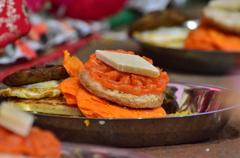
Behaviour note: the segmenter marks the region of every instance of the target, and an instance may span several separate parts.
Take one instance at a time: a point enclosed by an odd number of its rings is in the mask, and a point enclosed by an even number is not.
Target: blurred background
[[[202,9],[208,2],[207,0],[195,0],[194,2],[190,0],[118,0],[114,1],[110,0],[28,0],[19,0],[11,4],[6,0],[2,2],[0,16],[4,19],[1,24],[2,26],[0,29],[2,33],[0,37],[0,81],[9,74],[17,70],[24,68],[28,68],[34,65],[40,65],[55,61],[63,56],[62,50],[67,49],[74,54],[82,48],[94,41],[102,42],[104,47],[112,47],[112,49],[120,49],[129,48],[137,53],[141,53],[141,48],[136,48],[136,44],[129,36],[129,31],[138,28],[148,29],[148,25],[156,27],[163,26],[166,21],[170,21],[177,25],[189,19],[199,19]],[[123,43],[121,48],[115,42]],[[153,12],[157,12],[149,18],[147,17]],[[17,10],[8,11],[10,7]],[[156,17],[160,22],[159,23],[154,20]],[[170,13],[165,10],[171,9]]]
[[[2,5],[0,15],[6,20],[2,22],[0,41],[0,81],[9,74],[20,69],[41,65],[48,63],[62,63],[63,50],[69,50],[70,53],[75,54],[82,60],[86,61],[91,53],[98,49],[123,49],[147,56],[153,59],[155,64],[169,72],[170,77],[172,80],[220,85],[233,74],[238,65],[239,54],[234,51],[225,51],[221,47],[215,48],[215,44],[207,38],[206,34],[199,34],[189,37],[190,32],[198,27],[201,22],[203,9],[209,4],[209,0],[118,0],[114,1],[110,0],[28,0],[20,0],[13,4],[9,3],[5,0]],[[224,34],[219,34],[215,39],[230,38]],[[7,7],[12,7],[17,11],[7,12]],[[189,44],[189,48],[185,46],[187,39]],[[238,36],[233,38],[238,42]],[[10,19],[12,26],[7,23]],[[218,34],[214,31],[212,34]],[[209,46],[214,45],[214,48]]]

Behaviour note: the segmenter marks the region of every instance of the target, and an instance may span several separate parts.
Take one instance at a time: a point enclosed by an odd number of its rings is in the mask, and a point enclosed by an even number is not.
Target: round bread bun
[[[212,0],[214,1],[210,1],[208,5],[203,9],[202,16],[202,20],[206,23],[212,26],[225,32],[234,34],[239,35],[240,35],[240,11],[239,13],[240,7],[240,1],[238,0]]]
[[[89,73],[86,69],[83,69],[80,74],[79,79],[84,88],[91,93],[99,97],[118,104],[119,105],[132,108],[155,108],[161,106],[163,102],[164,98],[164,94],[155,94],[135,95],[116,90],[112,90],[103,86],[98,82],[92,79]]]

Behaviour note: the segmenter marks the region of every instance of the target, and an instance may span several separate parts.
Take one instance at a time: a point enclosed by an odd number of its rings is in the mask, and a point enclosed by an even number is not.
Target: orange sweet
[[[141,75],[128,73],[119,71],[113,68],[102,61],[97,59],[95,53],[91,55],[89,60],[85,63],[84,68],[89,71],[91,77],[95,80],[99,82],[104,86],[110,89],[117,90],[136,95],[155,93],[159,94],[165,91],[166,89],[166,85],[169,81],[169,79],[167,73],[163,71],[159,68],[157,67],[160,72],[160,76],[156,78]],[[135,55],[134,53],[130,51],[118,50],[108,50],[111,51]],[[152,64],[152,60],[148,58],[144,57],[143,58]]]

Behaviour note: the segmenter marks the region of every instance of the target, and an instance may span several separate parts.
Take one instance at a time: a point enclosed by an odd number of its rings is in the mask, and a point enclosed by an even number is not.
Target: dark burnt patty
[[[5,77],[2,82],[6,85],[9,86],[18,86],[30,84],[47,81],[54,80],[58,80],[67,78],[69,75],[66,70],[62,65],[43,65],[45,66],[35,67],[37,66],[32,67],[29,69],[25,69],[19,70]]]

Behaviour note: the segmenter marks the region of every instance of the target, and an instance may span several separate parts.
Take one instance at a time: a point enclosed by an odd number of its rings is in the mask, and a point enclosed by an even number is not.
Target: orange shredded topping
[[[224,33],[210,26],[209,26],[203,22],[199,25],[199,27],[194,30],[190,31],[189,35],[188,36],[185,41],[185,48],[190,49],[208,50],[211,51],[217,50],[230,51],[240,51],[240,37],[235,35]]]
[[[78,90],[78,89],[83,88],[80,82],[79,83],[79,78],[77,77],[71,77],[69,78],[68,78],[62,81],[58,87],[61,91],[63,95],[63,96],[66,100],[67,104],[73,104],[77,105],[76,97]]]
[[[64,67],[66,68],[67,72],[75,72],[77,73],[74,73],[70,74],[70,78],[66,79],[60,84],[58,88],[62,91],[62,93],[68,104],[77,104],[82,113],[87,117],[109,118],[129,118],[150,117],[163,117],[167,116],[165,110],[161,107],[150,109],[136,109],[123,107],[103,99],[99,98],[85,90],[81,84],[78,78],[79,74],[82,69],[82,67],[81,66],[79,72],[77,72],[73,70],[71,69],[75,69],[75,65],[81,65],[82,62],[77,58],[74,59],[74,62],[71,62],[72,59],[67,56],[70,54],[66,54],[66,57],[64,57]]]
[[[95,80],[99,82],[104,86],[111,89],[116,90],[122,91],[128,93],[136,95],[155,93],[159,94],[165,91],[166,89],[166,85],[169,81],[169,79],[167,73],[162,71],[162,70],[157,67],[160,72],[160,73],[159,77],[155,78],[141,75],[128,73],[119,71],[108,65],[102,61],[97,59],[95,53],[91,55],[89,60],[85,64],[85,69],[89,71],[91,77]],[[129,51],[128,52],[123,50],[110,50],[111,51],[122,53],[135,55],[133,52]],[[144,57],[142,58],[148,61],[148,62],[152,64],[153,63],[151,59]]]
[[[83,63],[75,56],[70,56],[70,54],[66,49],[64,52],[64,62],[63,64],[68,73],[71,77],[78,77],[80,72],[84,67]]]
[[[30,133],[27,137],[23,137],[16,134],[0,126],[0,153],[12,154],[17,155],[21,154],[36,157],[59,157],[61,152],[61,146],[60,141],[56,138],[54,134],[49,131],[45,130],[41,130],[40,128],[36,127],[32,127]]]
[[[161,107],[150,109],[138,109],[123,107],[118,105],[99,98],[91,94],[87,91],[84,89],[79,89],[79,90],[76,97],[77,98],[78,106],[82,113],[87,117],[107,118],[138,118],[143,117],[141,118],[148,117],[163,117],[167,116],[165,110]]]

